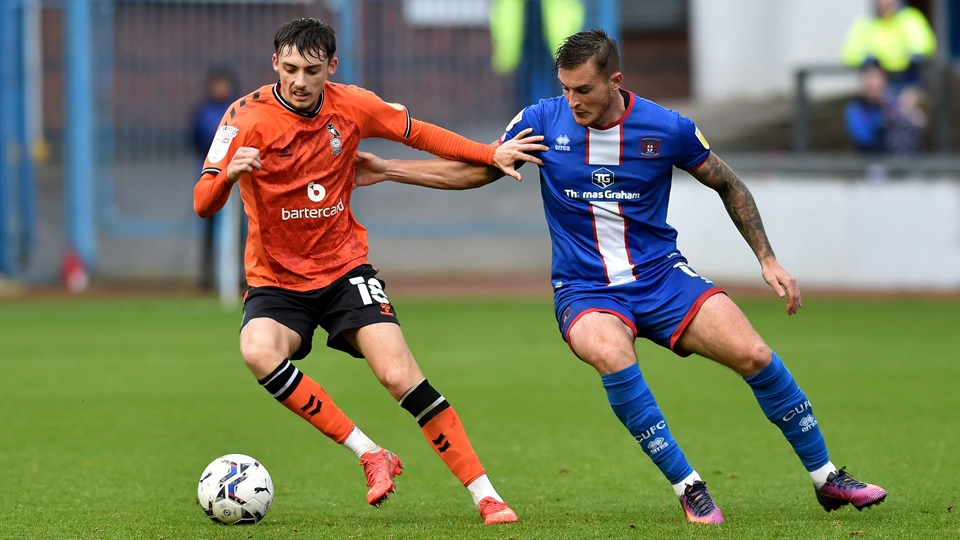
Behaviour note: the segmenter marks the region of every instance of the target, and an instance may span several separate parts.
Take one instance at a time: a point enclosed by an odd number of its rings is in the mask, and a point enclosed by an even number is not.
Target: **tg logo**
[[[325,197],[326,193],[325,189],[322,185],[318,183],[310,182],[307,186],[307,194],[309,199],[314,202],[318,202],[322,201]]]
[[[591,172],[591,182],[595,185],[603,189],[605,189],[614,183],[614,172],[606,168],[601,168]]]

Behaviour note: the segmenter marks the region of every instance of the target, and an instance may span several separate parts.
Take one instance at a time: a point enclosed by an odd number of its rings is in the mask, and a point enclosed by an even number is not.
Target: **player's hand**
[[[774,257],[769,257],[761,262],[763,279],[773,288],[780,298],[787,298],[787,303],[786,310],[789,315],[795,314],[802,305],[801,293],[796,283],[796,279],[780,266]]]
[[[381,158],[369,152],[358,151],[355,161],[355,187],[369,186],[383,181],[387,179],[386,172],[386,162]]]
[[[253,172],[254,169],[259,170],[263,167],[258,149],[251,147],[239,147],[227,167],[227,177],[232,182],[238,181],[242,175]]]
[[[494,165],[506,174],[514,178],[518,181],[522,181],[522,176],[516,169],[525,162],[530,162],[540,166],[544,165],[542,160],[528,152],[539,152],[548,151],[548,147],[542,144],[537,144],[545,138],[541,135],[530,136],[533,128],[527,128],[520,132],[514,137],[498,146],[494,155]]]

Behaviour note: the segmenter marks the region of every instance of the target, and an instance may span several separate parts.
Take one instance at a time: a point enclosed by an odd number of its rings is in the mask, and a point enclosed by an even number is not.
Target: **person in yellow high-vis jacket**
[[[924,14],[915,8],[903,5],[901,0],[875,0],[875,15],[858,17],[848,31],[842,49],[842,61],[851,68],[859,68],[875,65],[879,66],[887,75],[891,89],[896,93],[909,86],[922,87],[921,66],[933,57],[936,51],[936,37]]]
[[[555,95],[553,69],[553,54],[567,36],[582,30],[585,19],[585,8],[581,0],[493,0],[490,13],[490,23],[492,54],[491,64],[494,71],[501,74],[517,74],[518,103],[533,103],[541,99]]]
[[[522,54],[522,44],[527,21],[525,15],[525,3],[539,3],[543,32],[543,37],[551,55],[566,37],[580,30],[584,22],[585,10],[581,0],[493,0],[491,8],[490,18],[491,38],[493,51],[492,64],[495,71],[502,74],[513,73],[519,66]]]

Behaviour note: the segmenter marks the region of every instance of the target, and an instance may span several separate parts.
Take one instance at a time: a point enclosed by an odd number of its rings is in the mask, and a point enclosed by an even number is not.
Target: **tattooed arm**
[[[704,163],[690,172],[701,183],[717,192],[734,224],[755,254],[761,266],[763,279],[772,287],[779,297],[788,299],[786,309],[789,314],[794,314],[802,304],[800,292],[794,277],[780,266],[772,249],[764,229],[760,214],[752,195],[744,183],[739,179],[734,171],[715,154],[711,153]]]

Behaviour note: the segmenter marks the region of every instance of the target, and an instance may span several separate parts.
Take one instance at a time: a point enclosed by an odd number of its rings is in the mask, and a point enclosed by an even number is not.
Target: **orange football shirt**
[[[385,102],[373,93],[356,86],[327,82],[315,112],[299,112],[282,99],[279,84],[267,85],[235,102],[226,112],[212,144],[194,193],[194,207],[202,218],[213,214],[225,205],[233,185],[227,178],[227,166],[239,147],[257,147],[263,167],[239,178],[240,193],[249,224],[244,259],[247,282],[251,287],[275,286],[298,291],[306,291],[324,287],[355,267],[368,262],[367,230],[357,222],[350,207],[355,175],[355,159],[360,139],[375,137],[389,139],[449,159],[492,165],[495,146],[477,143],[433,125],[412,119],[404,106]]]

